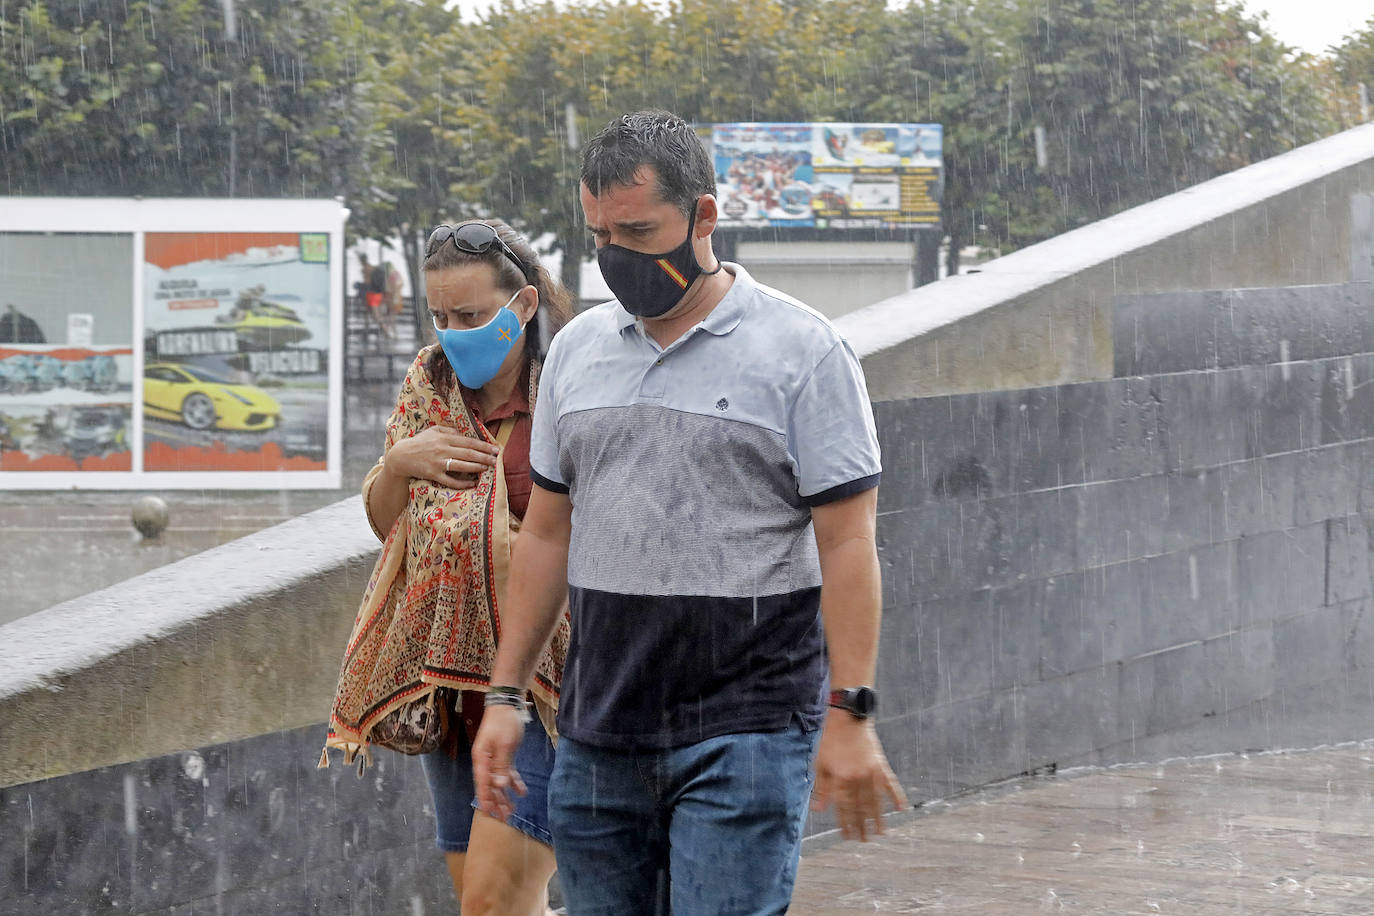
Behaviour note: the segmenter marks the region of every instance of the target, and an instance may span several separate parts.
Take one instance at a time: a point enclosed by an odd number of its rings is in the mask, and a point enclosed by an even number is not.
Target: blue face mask
[[[518,295],[517,291],[487,324],[474,329],[440,329],[435,318],[434,323],[438,339],[449,362],[462,385],[470,389],[479,389],[496,376],[523,329],[517,316],[508,307]]]

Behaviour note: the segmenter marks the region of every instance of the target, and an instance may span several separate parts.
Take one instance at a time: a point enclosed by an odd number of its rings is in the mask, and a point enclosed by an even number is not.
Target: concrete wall
[[[1369,233],[1352,232],[1352,213],[1374,189],[1374,123],[1354,129],[1125,212],[988,263],[978,273],[952,277],[839,317],[836,323],[862,358],[874,400],[1049,385],[1111,377],[1113,367],[1112,304],[1116,296],[1156,291],[1302,285],[1351,281],[1371,256]]]
[[[1374,281],[1374,194],[1357,194],[1352,199],[1351,219],[1352,251],[1351,279],[1357,281]]]
[[[355,497],[0,627],[0,787],[322,721],[327,718],[340,658],[379,545],[364,520],[360,497]]]
[[[323,913],[430,914],[456,911],[446,869],[433,843],[433,818],[421,768],[415,760],[385,753],[361,780],[350,767],[315,770],[323,729],[309,726],[0,790],[0,914],[83,914],[111,912],[189,916],[194,913]]]
[[[916,246],[914,242],[829,242],[807,241],[777,242],[743,241],[738,244],[737,258],[757,281],[777,288],[803,301],[832,318],[903,293],[912,288]]]

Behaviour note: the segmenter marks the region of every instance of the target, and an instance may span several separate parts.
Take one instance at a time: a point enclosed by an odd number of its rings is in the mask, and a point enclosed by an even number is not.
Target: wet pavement
[[[875,842],[837,844],[803,857],[792,913],[813,914],[953,912],[981,914],[1073,913],[1078,914],[1374,914],[1374,742],[1318,750],[1209,757],[1161,764],[1074,771],[1000,785],[950,801],[930,803],[899,821]]]
[[[345,379],[341,487],[335,490],[246,491],[240,490],[0,491],[0,625],[276,524],[358,493],[363,477],[380,452],[384,426],[409,359],[418,349],[412,330],[402,326],[395,339],[383,344],[370,334],[363,349],[346,362],[351,377]],[[132,528],[131,513],[135,501],[147,494],[157,495],[169,504],[169,525],[160,537],[146,541]],[[386,364],[385,354],[400,354]]]

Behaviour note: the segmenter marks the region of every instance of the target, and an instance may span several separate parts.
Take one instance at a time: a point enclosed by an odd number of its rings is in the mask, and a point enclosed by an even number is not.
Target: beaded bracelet
[[[521,722],[528,723],[531,719],[527,702],[523,695],[523,691],[514,693],[508,692],[518,688],[503,688],[493,687],[484,695],[484,708],[489,708],[497,706],[507,706],[516,710]]]

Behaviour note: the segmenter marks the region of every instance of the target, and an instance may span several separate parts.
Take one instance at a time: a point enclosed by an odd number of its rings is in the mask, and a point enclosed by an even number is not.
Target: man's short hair
[[[636,172],[643,166],[652,166],[657,176],[657,192],[661,199],[676,206],[686,215],[690,215],[695,201],[703,195],[716,193],[714,171],[704,146],[692,127],[679,117],[665,110],[645,110],[626,114],[613,120],[584,146],[580,179],[593,195],[599,197],[609,187],[615,185],[631,186],[636,183]]]

